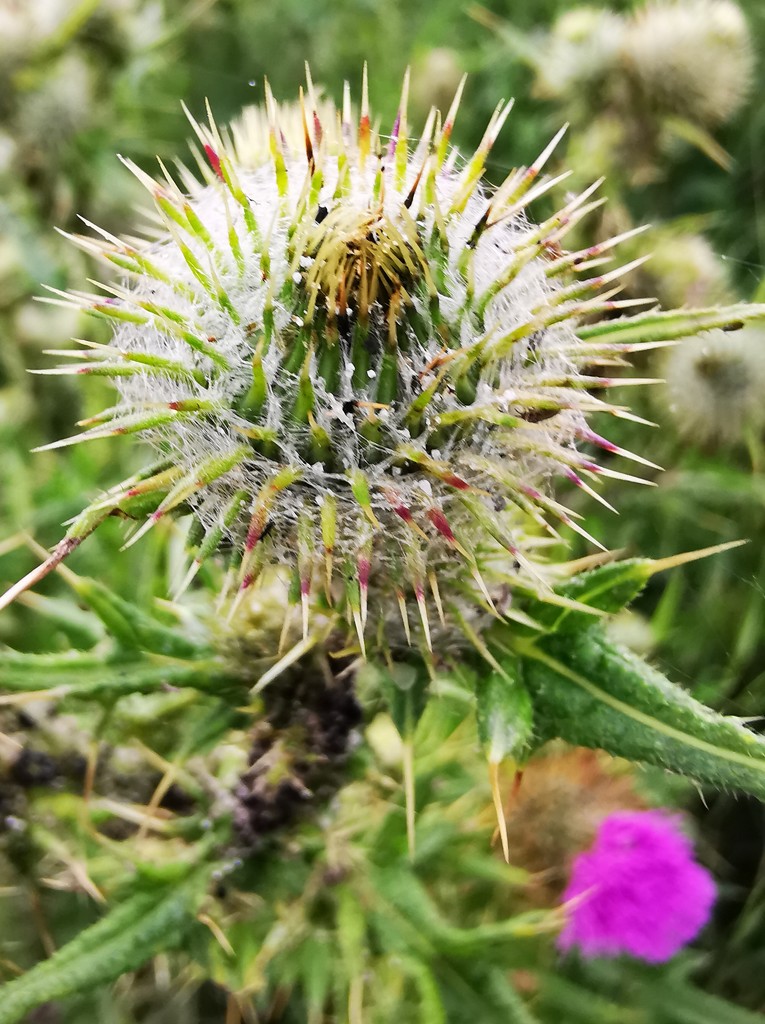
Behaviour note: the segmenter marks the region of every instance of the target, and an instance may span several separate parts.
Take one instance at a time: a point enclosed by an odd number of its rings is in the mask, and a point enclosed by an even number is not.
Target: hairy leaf
[[[69,697],[111,701],[129,694],[165,692],[168,687],[195,689],[220,696],[242,687],[225,669],[221,662],[214,659],[193,662],[180,662],[149,659],[124,663],[105,659],[99,663],[88,656],[67,660],[63,659],[56,666],[45,656],[26,655],[21,662],[12,653],[0,652],[0,688],[8,694],[46,693],[60,698]]]
[[[101,582],[85,577],[76,577],[71,572],[68,577],[79,597],[83,599],[101,620],[120,645],[128,650],[143,650],[172,657],[190,657],[199,653],[199,646],[187,637],[180,629],[174,630],[164,625],[132,603],[120,597]]]
[[[533,712],[531,699],[522,679],[519,659],[507,659],[503,665],[504,673],[492,672],[479,681],[477,689],[477,720],[479,737],[489,762],[498,765],[507,757],[520,758],[527,752],[533,728],[532,717]]]
[[[103,919],[83,932],[47,960],[0,988],[0,1024],[14,1024],[30,1011],[43,1003],[61,999],[115,980],[125,973],[139,967],[156,953],[176,947],[194,921],[194,909],[203,892],[199,876],[195,875],[182,884],[137,894],[113,910]]]
[[[601,748],[615,755],[656,765],[719,786],[737,787],[765,799],[765,741],[736,720],[711,711],[635,655],[610,641],[598,627],[583,633],[550,638],[526,648],[524,676],[532,694],[539,740],[561,737],[581,746]]]

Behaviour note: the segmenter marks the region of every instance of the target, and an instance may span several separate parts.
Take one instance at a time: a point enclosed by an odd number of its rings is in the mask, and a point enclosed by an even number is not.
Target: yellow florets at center
[[[308,227],[300,241],[303,256],[299,263],[307,265],[303,275],[303,284],[309,296],[307,315],[311,318],[318,302],[325,305],[329,320],[357,313],[362,323],[366,322],[373,307],[378,306],[384,311],[408,301],[411,284],[429,273],[427,263],[420,247],[414,220],[397,222],[381,208],[375,211],[338,206],[330,212],[320,207],[319,219]]]

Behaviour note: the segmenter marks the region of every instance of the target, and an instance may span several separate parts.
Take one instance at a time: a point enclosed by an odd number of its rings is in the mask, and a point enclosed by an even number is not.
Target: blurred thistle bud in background
[[[629,294],[652,294],[665,307],[699,306],[729,301],[733,298],[733,291],[725,263],[703,235],[693,232],[685,232],[672,225],[653,228],[644,240],[651,251],[651,259],[639,269],[629,284]]]
[[[707,126],[717,125],[732,118],[747,97],[752,83],[754,55],[749,29],[740,8],[729,0],[676,0],[671,3],[649,3],[634,14],[624,38],[623,53],[628,69],[635,77],[646,104],[657,111],[676,115]]]
[[[622,43],[626,32],[625,19],[606,9],[582,6],[562,14],[554,24],[543,46],[544,58],[538,61],[536,89],[541,98],[552,99],[567,98],[572,100],[574,94],[595,99],[590,90],[601,89],[620,61]]]
[[[25,174],[40,173],[47,168],[48,161],[56,158],[62,148],[93,116],[92,107],[95,95],[96,75],[85,54],[69,52],[47,68],[47,76],[28,90],[20,93],[16,112],[13,121],[13,131],[19,145],[19,160],[23,165]]]
[[[472,9],[473,15],[496,32],[514,54],[536,70],[536,94],[557,104],[562,113],[578,127],[577,151],[570,156],[575,169],[608,175],[611,193],[619,193],[619,183],[635,186],[654,181],[666,171],[662,161],[681,144],[694,146],[719,165],[730,169],[731,158],[708,132],[734,118],[751,92],[754,69],[754,51],[750,30],[740,8],[731,0],[656,0],[623,14],[587,6],[563,13],[545,33],[523,32],[480,7]]]
[[[425,52],[413,62],[411,70],[411,95],[414,111],[425,117],[432,107],[442,111],[448,109],[461,81],[464,71],[462,58],[457,50],[447,47],[436,47]]]
[[[581,102],[583,98],[601,106],[604,101],[616,103],[633,116],[675,115],[706,126],[720,124],[734,115],[746,99],[752,83],[754,55],[749,29],[740,8],[730,0],[655,0],[637,8],[630,14],[620,16],[607,10],[585,7],[562,14],[542,40],[527,52],[537,67],[539,95],[568,102]]]
[[[684,340],[668,353],[663,370],[666,380],[666,401],[679,430],[685,437],[707,445],[722,445],[734,443],[751,443],[760,436],[765,422],[765,332],[758,328],[748,328],[734,333],[714,330]]]

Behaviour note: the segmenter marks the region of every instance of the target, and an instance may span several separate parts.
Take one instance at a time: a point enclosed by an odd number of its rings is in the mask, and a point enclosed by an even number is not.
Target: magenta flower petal
[[[716,893],[711,874],[694,860],[691,842],[681,830],[679,818],[660,811],[638,811],[613,813],[602,822],[593,847],[575,859],[563,901],[574,901],[569,911],[567,923],[558,939],[559,948],[566,951],[577,947],[585,957],[612,957],[626,954],[653,963],[666,961],[694,939],[709,919]]]

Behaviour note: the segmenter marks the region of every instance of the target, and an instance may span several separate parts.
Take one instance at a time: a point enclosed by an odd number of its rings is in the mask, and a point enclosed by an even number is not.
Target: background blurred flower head
[[[506,812],[506,823],[511,862],[530,872],[529,894],[533,904],[552,905],[558,901],[568,879],[574,858],[590,846],[603,820],[618,811],[641,808],[645,805],[636,790],[634,773],[625,770],[625,764],[603,754],[581,748],[557,750],[553,748],[541,756],[533,757],[524,769],[521,783]]]
[[[562,14],[554,24],[538,64],[538,91],[542,97],[572,99],[577,90],[586,90],[603,82],[619,65],[622,41],[626,30],[625,20],[611,11],[595,7],[581,6]]]
[[[701,443],[730,443],[747,439],[750,432],[759,432],[765,422],[765,331],[758,328],[749,328],[733,333],[716,330],[706,332],[696,337],[684,339],[670,351],[665,363],[666,397],[670,411],[682,434]]]
[[[706,238],[701,234],[684,232],[673,227],[664,227],[652,231],[646,242],[652,252],[651,260],[639,270],[630,287],[637,293],[655,296],[663,307],[702,306],[731,300],[732,291],[726,265]]]
[[[708,871],[695,862],[690,840],[682,833],[679,818],[660,811],[640,811],[615,813],[602,822],[592,849],[576,858],[563,901],[570,901],[567,923],[559,938],[559,946],[564,952],[577,947],[586,958],[611,957],[626,954],[653,963],[665,962],[694,939],[709,919],[715,898],[715,886]]]
[[[729,0],[676,0],[670,3],[650,3],[637,12],[624,39],[624,57],[630,70],[635,74],[646,102],[662,110],[704,124],[718,124],[730,118],[746,99],[752,82],[754,55],[749,29],[740,8]]]

